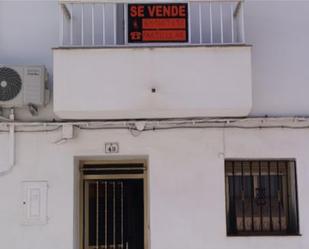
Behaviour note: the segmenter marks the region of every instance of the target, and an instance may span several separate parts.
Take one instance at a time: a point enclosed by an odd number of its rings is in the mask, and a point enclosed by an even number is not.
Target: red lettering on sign
[[[156,6],[156,16],[158,17],[162,17],[163,16],[162,13],[162,6],[160,5],[158,6]]]
[[[172,6],[172,16],[179,16],[179,6]]]
[[[143,41],[147,42],[148,41],[185,41],[186,39],[186,32],[182,30],[157,30],[159,31],[153,30],[147,30],[143,31]]]
[[[128,42],[136,43],[149,42],[188,42],[188,4],[184,3],[154,3],[152,4],[142,3],[140,4],[128,4]]]
[[[144,17],[144,6],[140,6],[139,4],[138,9],[138,16],[140,17]]]
[[[170,10],[170,6],[164,6],[163,9],[163,15],[166,17],[171,16]]]
[[[154,18],[151,18],[147,19],[143,19],[142,22],[142,28],[145,29],[185,29],[186,27],[186,20],[182,18],[162,18],[158,19]]]
[[[149,15],[152,17],[154,17],[155,13],[155,6],[148,6],[148,9],[147,7]]]
[[[131,6],[130,9],[130,16],[132,17],[136,17],[137,15],[137,6]]]
[[[134,5],[130,7],[130,16],[133,17],[144,17],[144,6],[140,5],[138,6]]]
[[[151,5],[153,6],[148,6],[147,9],[148,12],[150,17],[186,17],[186,10],[184,5],[178,5],[180,6],[172,5],[163,5],[165,6],[159,5]]]
[[[179,6],[179,17],[186,17],[186,9],[184,5],[180,5],[182,6]]]

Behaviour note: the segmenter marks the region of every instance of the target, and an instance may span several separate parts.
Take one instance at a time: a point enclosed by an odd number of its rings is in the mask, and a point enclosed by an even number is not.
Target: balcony
[[[54,49],[54,110],[59,117],[67,119],[107,119],[148,118],[209,117],[246,116],[250,111],[252,98],[251,93],[251,47],[245,44],[243,1],[196,1],[192,0],[188,2],[164,1],[149,4],[132,0],[125,3],[118,1],[81,1],[59,1],[60,10],[59,47]],[[142,26],[146,29],[140,32],[138,26]],[[165,14],[174,16],[163,17]],[[156,13],[157,17],[150,17]]]

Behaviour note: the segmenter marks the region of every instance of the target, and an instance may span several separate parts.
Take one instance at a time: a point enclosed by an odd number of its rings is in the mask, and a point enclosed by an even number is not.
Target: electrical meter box
[[[23,181],[22,184],[22,224],[27,225],[42,225],[47,223],[47,197],[48,185],[47,181]]]

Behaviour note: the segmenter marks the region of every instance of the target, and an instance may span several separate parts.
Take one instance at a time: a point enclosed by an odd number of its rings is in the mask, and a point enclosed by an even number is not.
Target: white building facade
[[[8,107],[7,100],[1,102],[0,143],[0,214],[1,248],[26,249],[122,249],[209,248],[213,249],[238,248],[261,248],[306,249],[309,245],[309,228],[308,169],[309,158],[307,152],[309,132],[307,85],[309,78],[307,66],[309,34],[307,30],[309,3],[305,1],[154,1],[71,1],[0,1],[0,69],[21,66],[45,65],[48,72],[48,89],[42,95],[47,105],[37,106],[30,102],[21,107]],[[147,19],[163,28],[147,28],[148,33],[165,41],[132,42],[129,34],[139,18]],[[158,16],[141,16],[130,19],[130,10],[139,7]],[[4,97],[10,81],[5,74],[0,81],[0,97]],[[167,9],[169,5],[179,7],[179,12],[173,16]],[[173,32],[181,41],[170,40]],[[26,95],[25,87],[21,92]]]

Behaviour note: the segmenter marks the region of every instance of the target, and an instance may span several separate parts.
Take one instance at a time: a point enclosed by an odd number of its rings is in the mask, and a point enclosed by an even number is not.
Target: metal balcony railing
[[[133,44],[128,41],[128,6],[130,0],[126,2],[102,0],[82,0],[59,0],[60,9],[59,26],[59,42],[61,47],[94,47],[127,46],[157,46],[161,43],[151,43]],[[244,17],[244,10],[243,1],[235,0],[193,0],[181,3],[188,3],[188,41],[184,43],[164,43],[163,46],[174,45],[172,46],[183,45],[220,45],[241,44],[245,44]],[[179,1],[172,0],[167,3],[178,3]],[[147,1],[141,1],[141,3],[147,3]],[[168,2],[162,1],[163,4]]]

